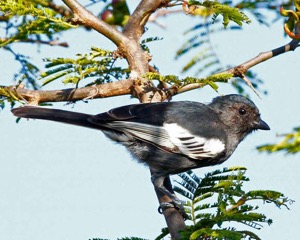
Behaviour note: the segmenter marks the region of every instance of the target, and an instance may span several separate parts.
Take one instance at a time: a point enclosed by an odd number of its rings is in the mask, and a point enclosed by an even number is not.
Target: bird
[[[190,101],[177,101],[133,104],[115,108],[103,113],[94,115],[29,105],[12,109],[12,113],[17,117],[47,120],[70,124],[100,130],[110,139],[124,146],[137,161],[148,166],[151,173],[151,180],[157,192],[163,195],[167,195],[172,201],[161,205],[161,209],[172,207],[176,208],[184,218],[188,218],[183,206],[182,201],[177,198],[170,184],[166,184],[169,180],[169,176],[197,168],[221,164],[231,156],[239,144],[247,135],[256,130],[270,130],[268,124],[261,119],[259,110],[251,100],[241,95],[234,94],[215,97],[209,104]]]

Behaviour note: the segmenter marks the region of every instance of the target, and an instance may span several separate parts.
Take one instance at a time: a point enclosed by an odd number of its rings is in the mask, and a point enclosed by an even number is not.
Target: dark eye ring
[[[240,116],[241,115],[245,115],[247,113],[245,109],[244,108],[240,108],[239,111]]]

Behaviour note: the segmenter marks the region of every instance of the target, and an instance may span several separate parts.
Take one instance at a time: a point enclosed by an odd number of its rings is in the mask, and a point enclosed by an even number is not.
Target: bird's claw
[[[161,203],[158,209],[158,211],[161,215],[163,212],[163,211],[169,208],[174,208],[178,210],[182,216],[184,220],[190,219],[189,218],[189,217],[187,213],[186,213],[182,204],[179,200],[179,202],[175,201],[171,201],[173,202],[165,202]]]
[[[161,203],[158,209],[158,211],[161,215],[163,212],[163,211],[169,208],[175,208],[175,204],[174,206],[173,202],[165,202]]]

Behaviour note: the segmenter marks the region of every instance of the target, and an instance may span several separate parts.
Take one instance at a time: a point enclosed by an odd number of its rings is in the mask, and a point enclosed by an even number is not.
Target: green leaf
[[[271,224],[272,220],[267,218],[263,213],[259,212],[259,206],[256,205],[258,201],[265,203],[273,203],[276,207],[284,206],[287,208],[293,201],[289,199],[279,192],[270,190],[251,190],[247,192],[243,189],[243,184],[250,180],[245,174],[247,169],[239,166],[237,167],[225,168],[207,173],[203,178],[195,177],[195,174],[191,171],[179,175],[182,181],[178,181],[174,190],[178,193],[189,193],[185,195],[189,199],[185,205],[186,212],[189,214],[192,224],[181,232],[182,239],[200,239],[204,238],[215,239],[246,239],[247,237],[255,239],[260,239],[257,235],[248,229],[244,229],[245,225],[250,229],[254,229],[258,230],[262,228],[264,224]],[[242,224],[244,226],[242,230],[230,227],[223,227],[233,225],[238,227]],[[255,205],[250,205],[255,199]],[[233,223],[240,223],[238,225]]]
[[[285,134],[283,138],[279,143],[275,144],[268,144],[260,146],[257,149],[262,152],[263,151],[270,153],[282,151],[287,153],[290,154],[294,154],[299,152],[300,150],[300,129],[299,127],[294,129],[294,132],[286,134]]]
[[[220,15],[224,16],[223,17],[223,24],[226,28],[231,20],[240,26],[244,23],[250,24],[251,20],[247,17],[249,16],[246,15],[237,8],[227,5],[229,4],[224,3],[220,3],[217,1],[197,1],[191,0],[190,2],[189,0],[189,5],[193,5],[204,6],[204,7],[212,9],[214,12],[213,20],[214,20]]]
[[[128,76],[128,70],[123,68],[117,67],[113,67],[115,60],[111,51],[109,51],[94,47],[92,47],[91,52],[87,54],[78,54],[76,58],[60,58],[52,59],[48,58],[43,60],[47,62],[46,66],[49,70],[41,74],[41,80],[43,80],[43,86],[55,80],[61,79],[64,84],[74,84],[78,85],[79,81],[85,80],[90,81],[85,85],[89,86],[97,84],[101,84],[112,81],[116,79],[124,78]]]
[[[0,9],[7,17],[13,21],[12,26],[18,31],[14,31],[11,35],[0,41],[0,47],[3,47],[15,42],[22,40],[34,40],[38,41],[41,34],[48,36],[52,36],[54,34],[72,28],[77,27],[67,22],[66,19],[57,16],[57,12],[49,8],[45,7],[41,8],[32,1],[12,0],[5,0],[0,2]],[[14,18],[19,18],[21,23],[17,25]],[[35,35],[35,39],[31,38]]]

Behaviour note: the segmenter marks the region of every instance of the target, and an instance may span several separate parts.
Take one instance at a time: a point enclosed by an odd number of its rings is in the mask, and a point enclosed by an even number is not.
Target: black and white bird
[[[138,104],[119,107],[104,113],[94,115],[33,106],[25,106],[11,110],[16,117],[50,120],[101,130],[108,138],[125,146],[138,161],[149,166],[151,173],[151,179],[155,187],[160,193],[165,194],[172,199],[172,203],[184,216],[184,211],[180,200],[173,194],[172,189],[164,187],[164,181],[171,174],[177,174],[188,170],[222,163],[230,157],[240,142],[251,132],[258,129],[269,130],[269,126],[260,117],[259,110],[251,100],[239,95],[232,94],[215,98],[210,104],[206,105],[201,103],[188,101],[151,103]]]

